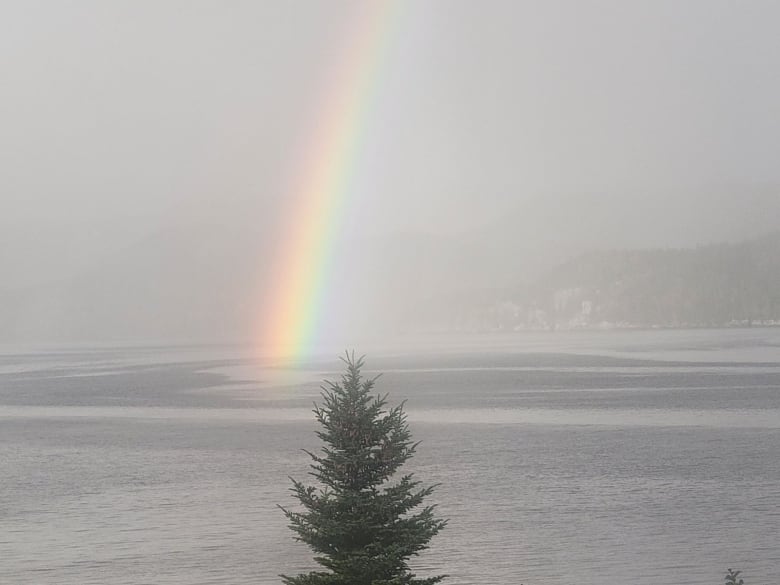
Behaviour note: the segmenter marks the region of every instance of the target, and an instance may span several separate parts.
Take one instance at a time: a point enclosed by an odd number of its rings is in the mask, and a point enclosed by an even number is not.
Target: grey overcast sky
[[[356,159],[345,230],[356,237],[410,231],[450,236],[482,230],[511,216],[540,231],[561,230],[560,238],[576,246],[684,245],[753,235],[776,227],[780,187],[780,2],[708,0],[498,1],[430,0],[404,3],[377,81],[378,96],[366,119],[363,145]],[[253,303],[222,290],[256,281],[275,245],[268,237],[284,206],[285,184],[323,98],[323,82],[333,69],[351,16],[366,0],[200,1],[5,1],[0,6],[0,292],[18,304],[4,321],[9,339],[46,338],[46,321],[67,310],[59,291],[46,301],[45,287],[65,286],[74,296],[120,262],[124,277],[106,277],[116,283],[146,269],[157,245],[209,250],[176,260],[178,271],[199,272],[204,255],[230,275],[223,287],[206,278],[196,284],[221,289],[188,309],[188,314],[210,311],[226,322],[216,306],[247,307]],[[126,337],[195,337],[208,329],[139,327]],[[100,337],[96,328],[69,323],[64,339]],[[181,304],[179,286],[173,281],[165,299]],[[127,309],[118,295],[114,313]],[[171,273],[162,260],[158,272]]]

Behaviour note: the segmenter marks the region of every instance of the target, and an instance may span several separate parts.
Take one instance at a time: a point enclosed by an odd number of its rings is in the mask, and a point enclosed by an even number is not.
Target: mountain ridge
[[[438,303],[433,299],[419,306],[407,321],[422,323],[432,329],[447,330],[553,329],[640,327],[708,327],[764,325],[780,325],[780,229],[742,242],[711,244],[687,248],[666,248],[631,250],[617,249],[587,252],[561,263],[530,284],[509,289],[464,289],[456,300]],[[449,311],[440,310],[449,303]]]

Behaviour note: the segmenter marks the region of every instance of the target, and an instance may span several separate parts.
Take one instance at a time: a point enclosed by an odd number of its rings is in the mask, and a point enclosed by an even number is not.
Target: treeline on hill
[[[692,327],[780,325],[780,231],[759,238],[738,243],[710,245],[687,249],[629,250],[592,252],[582,255],[555,268],[537,283],[511,291],[465,291],[452,302],[438,302],[438,313],[419,311],[416,317],[428,325],[441,329],[474,330],[639,327]]]
[[[592,324],[607,323],[643,326],[712,326],[780,321],[780,232],[761,238],[736,244],[719,244],[692,249],[602,252],[583,256],[558,268],[544,284],[548,292],[547,305],[553,312],[558,324],[585,322]]]

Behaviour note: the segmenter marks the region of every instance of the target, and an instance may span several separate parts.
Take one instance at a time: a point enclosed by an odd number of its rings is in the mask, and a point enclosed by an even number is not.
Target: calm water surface
[[[450,524],[416,563],[420,573],[448,572],[450,584],[720,584],[725,567],[742,567],[748,585],[780,583],[780,329],[759,330],[638,332],[525,335],[422,340],[428,349],[418,352],[377,349],[368,356],[370,369],[384,372],[377,388],[407,402],[413,434],[424,442],[409,465],[425,483],[441,482],[434,499]],[[315,361],[292,372],[257,363],[238,348],[159,348],[0,354],[0,584],[279,584],[278,574],[312,569],[309,550],[293,541],[277,504],[292,505],[287,476],[306,478],[307,462],[299,448],[317,449],[311,409],[321,379],[339,372],[333,360]]]

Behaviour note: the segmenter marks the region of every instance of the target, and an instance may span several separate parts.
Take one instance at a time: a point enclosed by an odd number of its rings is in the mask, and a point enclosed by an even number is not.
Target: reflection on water
[[[424,442],[409,466],[427,483],[441,482],[434,498],[450,524],[418,562],[421,571],[448,572],[452,584],[686,583],[703,585],[719,582],[726,566],[741,567],[749,585],[775,582],[780,568],[780,366],[774,330],[743,332],[644,332],[635,335],[563,336],[558,346],[547,345],[549,337],[523,338],[512,346],[506,338],[481,352],[465,341],[444,351],[409,354],[388,351],[370,356],[369,365],[385,372],[378,385],[396,400],[407,399],[413,434]],[[291,503],[287,475],[305,478],[307,460],[300,448],[317,449],[311,410],[322,373],[337,372],[337,362],[325,361],[285,374],[254,365],[243,353],[182,350],[0,356],[0,584],[133,584],[280,583],[277,575],[312,568],[309,550],[293,542],[276,504]]]

